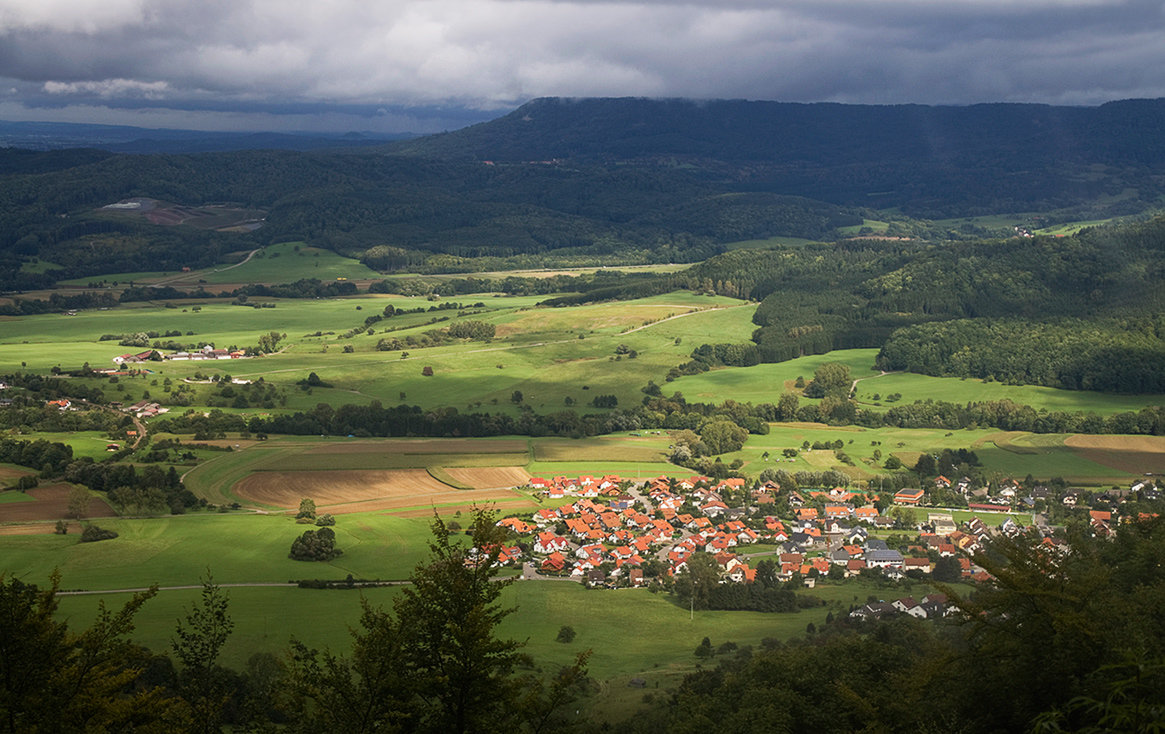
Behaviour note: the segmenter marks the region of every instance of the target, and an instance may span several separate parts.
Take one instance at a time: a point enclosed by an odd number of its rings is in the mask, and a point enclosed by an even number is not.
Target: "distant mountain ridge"
[[[41,151],[87,148],[114,153],[150,154],[155,153],[180,154],[253,150],[284,150],[307,151],[338,148],[359,148],[412,137],[408,134],[350,133],[325,134],[321,133],[297,134],[266,132],[223,132],[77,123],[0,121],[0,148],[12,148]]]
[[[1143,203],[1161,194],[1161,182],[1150,171],[1165,166],[1165,100],[1129,100],[1092,107],[1064,107],[1030,104],[984,104],[962,107],[841,105],[722,100],[580,99],[545,98],[531,101],[506,116],[453,132],[391,144],[387,149],[404,154],[451,160],[617,162],[693,167],[736,187],[817,198],[839,204],[904,207],[918,216],[939,217],[991,212],[1057,208],[1134,189]]]
[[[436,157],[470,157],[511,161],[562,158],[626,158],[660,156],[710,157],[724,160],[789,162],[825,156],[871,161],[892,156],[909,156],[951,161],[974,151],[1110,158],[1119,162],[1162,162],[1165,158],[1165,99],[1110,102],[1095,108],[1003,103],[962,106],[891,105],[886,106],[759,101],[622,98],[539,98],[495,120],[394,145],[399,150]]]

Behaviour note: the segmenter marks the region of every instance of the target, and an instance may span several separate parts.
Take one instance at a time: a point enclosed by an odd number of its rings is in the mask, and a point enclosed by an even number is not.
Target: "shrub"
[[[335,533],[329,527],[324,527],[316,531],[310,530],[306,531],[292,543],[289,555],[293,560],[306,561],[329,561],[341,555],[342,551],[335,547]]]
[[[94,542],[111,539],[118,537],[118,533],[111,530],[101,528],[95,525],[87,525],[83,530],[81,535],[80,542]]]

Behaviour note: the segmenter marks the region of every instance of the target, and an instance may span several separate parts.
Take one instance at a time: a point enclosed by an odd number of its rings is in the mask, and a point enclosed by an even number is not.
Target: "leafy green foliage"
[[[1009,383],[1041,385],[1060,388],[1139,393],[1165,392],[1165,320],[1158,317],[1141,319],[1066,319],[1050,322],[1023,320],[958,320],[913,326],[895,331],[879,353],[877,367],[888,370],[905,370],[929,375],[989,378]]]
[[[70,631],[65,621],[56,618],[59,576],[54,573],[49,588],[42,589],[14,578],[0,577],[0,732],[116,731],[171,731],[185,728],[189,722],[182,705],[156,685],[136,684],[144,662],[140,650],[125,639],[134,630],[133,620],[141,605],[156,594],[156,587],[134,595],[119,611],[109,611],[102,603],[93,626],[79,632]]]
[[[171,649],[179,663],[179,678],[183,695],[193,713],[194,731],[220,732],[223,710],[232,693],[232,683],[225,670],[218,665],[218,659],[223,647],[233,630],[234,624],[228,612],[229,598],[213,581],[208,572],[202,583],[201,597],[175,629],[175,636],[171,641]]]
[[[290,559],[302,561],[330,561],[342,555],[342,550],[335,546],[335,532],[329,527],[322,527],[318,530],[307,530],[293,542],[289,554]]]

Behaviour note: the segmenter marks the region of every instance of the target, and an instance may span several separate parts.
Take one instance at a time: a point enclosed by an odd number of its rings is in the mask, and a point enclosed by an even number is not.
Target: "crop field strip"
[[[72,485],[62,483],[38,486],[24,493],[25,499],[18,501],[10,501],[0,502],[0,535],[4,532],[4,523],[44,523],[64,518],[67,512]],[[86,517],[111,517],[117,515],[102,496],[91,495]],[[43,532],[51,532],[52,527],[45,527]]]

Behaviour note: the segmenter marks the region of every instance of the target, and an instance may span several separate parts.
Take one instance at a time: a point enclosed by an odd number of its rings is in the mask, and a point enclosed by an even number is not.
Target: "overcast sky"
[[[760,99],[810,102],[962,104],[997,101],[1090,105],[1116,99],[1165,96],[1165,1],[1149,0],[644,0],[638,2],[571,0],[0,0],[0,119],[88,122],[222,130],[433,132],[497,116],[536,96],[623,96]]]

